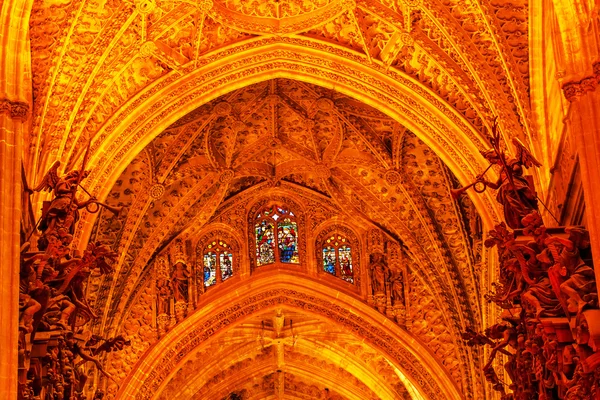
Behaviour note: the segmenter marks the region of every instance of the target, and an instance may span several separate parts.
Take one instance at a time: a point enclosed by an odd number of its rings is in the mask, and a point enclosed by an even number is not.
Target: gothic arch
[[[175,327],[141,357],[130,374],[122,383],[117,398],[151,399],[170,374],[178,368],[192,350],[204,343],[217,338],[229,328],[258,313],[284,306],[319,316],[353,333],[385,355],[395,368],[401,371],[423,397],[430,400],[441,399],[462,399],[460,393],[447,373],[419,340],[369,307],[340,292],[331,294],[329,288],[313,280],[280,272],[265,274],[249,283],[241,284],[224,291],[208,293],[197,311]]]
[[[485,161],[479,153],[486,145],[480,133],[450,106],[423,85],[400,73],[386,74],[375,65],[369,69],[343,52],[339,53],[341,63],[323,62],[329,57],[328,49],[316,49],[273,40],[269,43],[236,53],[236,62],[211,63],[178,77],[169,74],[147,87],[114,113],[96,134],[89,163],[93,171],[87,181],[91,191],[100,199],[104,199],[122,171],[146,145],[168,126],[201,105],[222,95],[255,83],[276,78],[287,78],[315,84],[338,91],[362,102],[377,108],[404,125],[431,147],[462,183],[469,183],[485,166]],[[472,197],[485,225],[490,227],[497,218],[497,206],[490,193]],[[89,237],[92,224],[87,223],[79,241],[83,244]]]
[[[236,276],[240,276],[244,271],[242,270],[244,263],[242,253],[242,247],[240,242],[237,237],[226,230],[213,227],[202,235],[194,246],[194,253],[193,257],[196,270],[201,271],[204,265],[203,256],[208,246],[210,246],[217,241],[224,241],[229,250],[232,254],[233,258],[233,274],[232,278]],[[207,288],[200,284],[199,287],[204,287],[204,291]]]
[[[192,241],[192,247],[195,249],[202,245],[202,242],[208,240],[209,237],[220,235],[229,237],[236,245],[242,259],[245,259],[245,253],[244,238],[240,236],[240,234],[231,227],[225,224],[219,223],[209,223],[196,232],[183,236],[187,239]]]

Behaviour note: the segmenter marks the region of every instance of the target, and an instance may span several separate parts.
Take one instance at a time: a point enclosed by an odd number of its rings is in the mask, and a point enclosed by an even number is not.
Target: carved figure
[[[78,200],[76,194],[79,185],[84,178],[87,177],[90,171],[85,171],[73,170],[61,177],[58,176],[58,168],[61,163],[57,160],[46,174],[43,179],[33,190],[36,191],[53,191],[54,198],[50,201],[45,201],[43,205],[41,221],[39,227],[43,234],[38,243],[38,247],[42,250],[46,249],[48,242],[47,237],[52,235],[59,236],[67,233],[72,235],[74,232],[74,227],[79,218],[78,210],[85,207],[96,200],[92,197],[84,203]]]
[[[568,297],[568,311],[574,313],[580,313],[587,306],[597,306],[597,296],[594,270],[585,264],[580,255],[580,250],[589,247],[589,233],[585,230],[581,228],[568,228],[565,230],[569,235],[569,239],[565,239],[558,237],[550,237],[545,241],[552,253],[556,263],[561,267],[559,274],[566,278],[560,285],[560,291]],[[560,251],[555,247],[560,245]]]
[[[513,143],[516,148],[516,158],[510,160],[500,146],[500,133],[498,129],[497,121],[494,121],[490,141],[493,148],[481,153],[490,162],[490,166],[471,184],[460,189],[453,190],[452,195],[456,198],[469,188],[474,187],[477,192],[482,193],[487,187],[497,190],[497,201],[503,205],[505,221],[508,226],[513,229],[523,228],[522,219],[532,212],[538,210],[537,197],[533,184],[524,174],[523,167],[528,168],[541,165],[517,138],[513,138]],[[483,177],[493,164],[500,167],[500,174],[497,182],[490,182]]]
[[[115,351],[122,350],[126,346],[128,346],[132,343],[121,335],[116,336],[112,338],[105,339],[97,335],[93,335],[85,344],[85,348],[89,350],[91,355],[95,356],[101,353],[107,353]],[[102,342],[102,344],[98,343]]]
[[[92,196],[86,201],[81,201],[76,195],[81,182],[90,172],[83,169],[71,171],[60,178],[57,172],[60,163],[56,162],[35,190],[53,191],[53,199],[44,203],[41,219],[37,228],[42,232],[37,244],[40,251],[29,251],[30,243],[22,245],[21,256],[19,303],[20,308],[19,325],[20,331],[19,350],[23,357],[25,375],[20,378],[19,387],[20,398],[35,398],[80,400],[84,398],[83,390],[88,374],[79,366],[88,361],[93,362],[98,370],[112,379],[103,369],[98,359],[94,358],[93,354],[119,350],[128,344],[121,336],[108,340],[98,347],[84,350],[81,338],[75,336],[90,319],[96,317],[86,298],[87,280],[92,272],[99,271],[100,275],[112,272],[109,262],[115,260],[116,254],[108,246],[98,243],[90,243],[82,255],[71,251],[71,244],[79,216],[78,210],[85,207],[91,212],[98,211],[87,207],[93,204],[102,205]],[[49,335],[36,335],[36,343],[31,342],[37,332],[49,332]],[[31,356],[41,350],[45,356]],[[114,208],[108,209],[113,212],[119,212]],[[31,361],[37,357],[37,364]],[[83,165],[87,158],[87,151]],[[45,368],[38,368],[40,364]]]
[[[381,253],[374,253],[372,256],[371,266],[372,276],[372,289],[374,294],[379,293],[385,293],[385,283],[387,279],[387,267],[384,261],[384,255]]]
[[[42,307],[40,303],[27,294],[23,293],[20,293],[19,298],[20,319],[19,320],[19,329],[23,329],[27,333],[33,332],[33,320],[34,316]]]
[[[88,304],[85,296],[83,283],[94,269],[99,269],[101,274],[110,273],[112,269],[107,262],[116,258],[116,254],[106,245],[90,243],[81,258],[73,258],[59,265],[60,274],[52,283],[57,295],[66,294],[72,303],[77,307],[76,311],[86,319],[96,318],[97,317]]]
[[[186,264],[179,260],[174,266],[173,272],[171,276],[171,281],[173,293],[176,302],[188,302],[188,291],[190,272],[189,272]]]
[[[498,152],[495,148],[482,153],[485,158],[492,164],[498,165],[502,168],[498,180],[494,182],[483,180],[484,184],[488,187],[497,190],[497,201],[503,206],[505,221],[509,227],[515,229],[523,227],[521,219],[530,213],[538,210],[537,197],[532,184],[523,174],[523,167],[528,168],[533,165],[538,166],[542,166],[531,155],[519,142],[514,142],[520,150],[518,158],[507,160],[503,152]]]
[[[391,293],[393,305],[404,305],[404,288],[403,275],[400,271],[391,284]]]
[[[53,191],[54,198],[50,201],[44,201],[42,211],[42,216],[38,228],[42,231],[42,235],[38,241],[38,247],[41,251],[46,249],[53,236],[63,240],[66,238],[71,238],[74,233],[75,225],[79,218],[79,210],[83,208],[87,208],[89,212],[96,213],[100,205],[115,214],[120,212],[121,208],[110,207],[105,204],[98,202],[94,196],[90,196],[87,201],[81,201],[77,196],[77,190],[81,187],[81,182],[89,175],[90,171],[85,170],[85,164],[87,160],[88,152],[84,158],[82,169],[78,170],[72,170],[60,178],[58,174],[58,169],[60,162],[56,161],[41,181],[33,190],[36,191]],[[92,204],[96,204],[96,209],[91,208]]]
[[[53,322],[65,329],[69,326],[70,317],[77,309],[75,305],[71,302],[69,297],[63,294],[58,294],[57,289],[52,289],[51,292],[52,296],[48,302],[47,308],[47,312],[45,317],[52,317],[53,312],[54,310],[54,314],[58,314],[58,321],[56,318],[52,321],[46,321],[49,323]]]
[[[173,295],[173,291],[172,289],[170,280],[163,278],[159,278],[157,281],[157,315],[168,314],[169,310],[169,302]]]

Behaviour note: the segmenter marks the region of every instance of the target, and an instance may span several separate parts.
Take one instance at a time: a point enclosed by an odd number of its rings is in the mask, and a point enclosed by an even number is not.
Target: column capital
[[[598,61],[593,64],[593,74],[578,81],[568,82],[562,85],[562,89],[565,96],[568,101],[572,102],[576,100],[581,96],[596,89],[600,83],[600,61]]]
[[[27,102],[19,101],[13,101],[8,99],[4,97],[0,97],[0,113],[7,113],[13,119],[24,121],[27,119],[29,111],[29,105]]]

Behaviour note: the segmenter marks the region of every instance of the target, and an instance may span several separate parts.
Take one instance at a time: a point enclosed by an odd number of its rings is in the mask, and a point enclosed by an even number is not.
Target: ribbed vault
[[[246,390],[249,397],[255,390],[270,395],[285,394],[286,383],[294,376],[312,391],[330,389],[332,394],[351,399],[377,398],[438,399],[461,398],[451,378],[420,341],[394,324],[381,318],[376,311],[365,305],[353,304],[352,297],[340,292],[334,293],[322,283],[281,272],[270,271],[256,278],[253,283],[234,285],[227,290],[217,290],[205,299],[200,309],[178,325],[145,353],[122,383],[118,398],[219,398]]]
[[[245,392],[249,399],[257,392],[265,396],[283,396],[293,394],[297,390],[302,394],[318,398],[327,392],[331,399],[365,399],[378,398],[411,399],[408,391],[390,363],[385,358],[362,343],[352,334],[330,324],[324,320],[285,308],[281,308],[270,312],[257,315],[230,329],[211,342],[197,348],[181,363],[182,367],[175,372],[159,391],[158,399],[226,398],[228,394]]]
[[[200,266],[198,245],[223,236],[236,245],[237,273],[212,293],[247,283],[265,271],[253,267],[252,213],[271,200],[293,205],[300,218],[301,267],[292,273],[336,289],[372,310],[429,347],[437,367],[456,382],[462,397],[482,399],[486,392],[478,371],[481,355],[465,347],[458,334],[467,327],[481,328],[492,317],[482,300],[495,271],[482,246],[482,227],[492,227],[499,211],[491,193],[454,202],[449,189],[471,181],[487,165],[479,152],[489,146],[484,131],[498,115],[503,136],[533,143],[528,106],[527,2],[469,1],[307,0],[265,1],[225,0],[137,0],[133,1],[39,0],[32,5],[30,31],[33,86],[32,135],[26,139],[25,169],[29,183],[37,182],[57,159],[66,170],[78,168],[89,148],[85,187],[101,201],[124,210],[119,215],[83,213],[74,242],[82,249],[93,240],[108,242],[120,256],[112,276],[92,277],[88,290],[98,317],[92,329],[101,335],[126,334],[134,342],[121,359],[111,359],[110,370],[120,383],[131,378],[132,367],[149,347],[168,349],[158,310],[159,285],[175,255],[185,254],[191,267]],[[341,230],[354,238],[358,251],[354,285],[321,275],[315,243],[324,235]],[[405,276],[406,316],[371,293],[372,252],[385,252],[394,276]],[[186,309],[172,310],[168,329],[176,329],[209,302],[211,292],[200,285]],[[276,380],[267,361],[251,378],[265,381],[260,393],[271,397]],[[311,385],[300,366],[279,378],[293,386]],[[33,196],[34,210],[41,208],[43,194]],[[235,390],[249,390],[243,379]],[[116,392],[113,382],[100,383]],[[284,396],[301,396],[289,390]]]
[[[490,124],[492,115],[499,115],[503,132],[530,141],[527,93],[528,82],[526,4],[473,2],[362,1],[301,2],[289,1],[257,7],[282,9],[259,16],[239,2],[146,0],[131,2],[103,2],[101,8],[93,1],[55,1],[35,3],[31,20],[32,66],[34,74],[34,138],[27,170],[32,180],[41,176],[56,159],[73,166],[91,139],[93,174],[89,187],[101,200],[135,154],[167,126],[201,104],[234,89],[277,76],[292,78],[338,90],[384,110],[408,127],[443,159],[463,184],[476,175],[483,161],[477,151],[487,146],[479,131]],[[495,212],[492,200],[477,203],[486,224],[491,225]]]
[[[478,289],[487,280],[480,267],[485,257],[481,244],[481,219],[468,198],[456,203],[449,195],[457,180],[440,158],[408,129],[380,111],[336,91],[290,79],[274,79],[238,89],[201,106],[164,130],[127,166],[107,196],[106,204],[124,209],[118,216],[103,210],[92,232],[91,240],[109,243],[120,255],[113,275],[92,279],[92,295],[99,318],[93,329],[104,336],[124,333],[138,338],[139,344],[128,350],[129,366],[115,362],[110,372],[125,377],[132,360],[137,360],[145,349],[158,339],[156,301],[162,278],[169,279],[175,259],[181,259],[194,268],[201,269],[203,253],[197,253],[211,237],[225,240],[233,246],[236,274],[224,286],[252,279],[263,270],[254,264],[253,218],[261,208],[273,202],[285,205],[297,214],[301,265],[293,271],[301,276],[315,276],[360,301],[373,303],[370,253],[379,249],[389,253],[391,274],[405,276],[408,322],[415,335],[429,344],[443,367],[459,383],[464,396],[475,397],[483,388],[474,368],[480,356],[464,346],[459,334],[465,326],[479,326],[485,316]],[[335,227],[355,238],[355,279],[352,285],[320,275],[317,240]],[[191,314],[211,294],[192,273],[190,281],[199,282],[182,316]]]

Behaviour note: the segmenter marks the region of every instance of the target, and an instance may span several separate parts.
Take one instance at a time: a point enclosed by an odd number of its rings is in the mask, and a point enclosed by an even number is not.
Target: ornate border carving
[[[141,400],[150,399],[157,390],[189,352],[221,331],[255,313],[280,305],[286,305],[320,315],[339,324],[390,356],[430,400],[460,398],[458,391],[447,375],[433,377],[424,364],[424,360],[420,360],[411,352],[390,332],[366,319],[355,310],[351,310],[339,300],[331,301],[293,289],[278,288],[251,295],[217,312],[206,320],[202,322],[193,317],[173,331],[164,339],[164,343],[169,343],[167,349],[160,341],[154,350],[147,353],[138,363],[139,368],[122,384],[120,395],[129,398],[135,398]],[[428,355],[424,349],[420,349],[418,355]],[[156,351],[160,351],[160,356],[156,357]],[[146,358],[155,357],[149,362]],[[429,368],[436,369],[431,364]]]
[[[588,92],[595,91],[600,84],[600,61],[593,64],[593,75],[587,77],[575,82],[569,82],[563,85],[563,90],[565,97],[570,103],[575,101]]]
[[[29,104],[25,102],[19,101],[12,101],[6,98],[0,98],[0,113],[5,113],[9,114],[11,118],[24,121],[27,119],[29,112]]]

